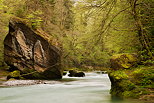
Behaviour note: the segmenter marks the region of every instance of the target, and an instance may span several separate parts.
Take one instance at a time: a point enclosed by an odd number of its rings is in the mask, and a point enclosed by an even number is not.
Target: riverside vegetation
[[[84,71],[107,70],[111,81],[111,94],[114,96],[118,96],[124,98],[138,98],[153,102],[154,92],[154,26],[154,0],[6,0],[0,0],[0,77],[1,80],[5,80],[4,77],[19,79],[56,79],[61,78],[64,70],[76,69],[79,71]],[[13,23],[10,21],[17,21]]]

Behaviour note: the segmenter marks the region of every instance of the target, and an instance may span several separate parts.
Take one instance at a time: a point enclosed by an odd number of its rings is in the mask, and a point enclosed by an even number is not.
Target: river
[[[110,86],[111,84],[107,74],[87,73],[86,72],[86,77],[72,77],[64,76],[62,80],[57,82],[54,84],[40,84],[27,86],[23,86],[5,87],[1,87],[0,90],[0,103],[140,103],[139,101],[131,100],[124,100],[116,98],[111,98],[111,96],[109,93],[111,87]]]

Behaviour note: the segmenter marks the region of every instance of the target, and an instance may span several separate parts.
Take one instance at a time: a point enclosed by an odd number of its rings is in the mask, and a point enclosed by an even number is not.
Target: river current
[[[72,77],[64,76],[62,80],[58,81],[54,84],[41,84],[26,86],[20,86],[8,87],[4,87],[0,88],[0,103],[141,103],[141,102],[133,100],[124,100],[116,98],[111,97],[111,96],[109,93],[111,86],[111,84],[107,74],[87,73],[86,72],[86,77]]]

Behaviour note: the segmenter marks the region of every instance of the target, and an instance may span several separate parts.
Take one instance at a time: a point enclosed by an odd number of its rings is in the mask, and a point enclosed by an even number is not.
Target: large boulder
[[[57,79],[62,78],[61,56],[61,52],[59,48],[56,47],[50,43],[48,41],[45,37],[44,34],[41,34],[37,32],[30,27],[23,21],[18,18],[13,18],[10,20],[9,27],[9,32],[4,41],[4,58],[6,63],[10,66],[10,70],[12,71],[17,70],[21,71],[21,76],[23,76],[28,79]]]
[[[123,98],[134,98],[147,99],[148,101],[148,98],[150,102],[148,103],[154,103],[150,101],[150,99],[152,96],[149,95],[154,95],[153,94],[153,89],[152,89],[154,85],[154,67],[145,67],[141,66],[143,67],[139,67],[131,69],[127,69],[113,70],[109,70],[108,73],[109,78],[111,82],[111,88],[110,92],[112,96],[117,96]],[[149,98],[148,95],[151,97]]]
[[[131,67],[135,65],[135,63],[136,65],[138,61],[137,54],[134,54],[124,53],[122,54],[117,54],[112,56],[110,60],[111,64],[111,68],[114,69],[126,69]]]

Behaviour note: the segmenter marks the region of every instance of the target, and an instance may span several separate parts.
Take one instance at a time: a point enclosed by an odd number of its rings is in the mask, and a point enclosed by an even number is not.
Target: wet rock
[[[69,70],[69,72],[68,76],[70,77],[74,77],[77,72],[78,71],[73,70]]]
[[[96,71],[97,74],[107,74],[107,71]]]
[[[78,72],[73,76],[78,77],[84,77],[85,75],[85,73],[83,72]]]
[[[53,45],[52,46],[45,37],[44,37],[40,35],[45,35],[39,33],[28,26],[21,20],[17,18],[12,18],[9,24],[9,32],[4,41],[4,54],[5,62],[11,67],[10,70],[10,71],[19,70],[21,71],[21,76],[24,76],[24,78],[31,79],[58,79],[62,78],[61,58],[61,52],[59,48]]]
[[[85,73],[83,72],[78,72],[74,70],[70,70],[68,76],[71,77],[84,77],[85,75]]]
[[[63,71],[63,75],[64,77],[67,73],[67,71]]]

